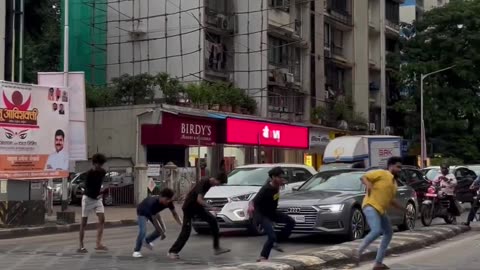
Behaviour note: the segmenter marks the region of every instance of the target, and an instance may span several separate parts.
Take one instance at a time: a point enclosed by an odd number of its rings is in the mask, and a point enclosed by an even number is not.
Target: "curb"
[[[353,253],[361,242],[361,239],[353,242],[346,242],[338,245],[316,249],[312,249],[278,257],[266,262],[241,264],[237,266],[223,267],[218,269],[227,270],[303,270],[344,267],[349,265],[354,266],[355,262],[352,257]],[[386,254],[388,256],[395,254],[404,253],[423,248],[450,238],[470,230],[470,228],[465,226],[451,225],[440,226],[424,227],[411,232],[403,232],[395,233],[391,243]],[[373,260],[376,254],[376,250],[380,239],[373,243],[362,256],[362,261]]]
[[[25,237],[42,235],[63,233],[72,232],[78,232],[80,228],[80,223],[73,223],[75,224],[61,225],[54,225],[41,227],[21,228],[16,228],[10,229],[0,230],[0,239],[5,239],[20,238]],[[105,221],[105,228],[116,228],[120,227],[133,226],[137,224],[136,220],[130,219],[124,219],[126,220]],[[96,230],[96,223],[88,223],[85,230]]]

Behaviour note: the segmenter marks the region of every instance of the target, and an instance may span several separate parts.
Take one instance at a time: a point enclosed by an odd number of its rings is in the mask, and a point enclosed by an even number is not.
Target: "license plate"
[[[305,216],[299,215],[291,215],[292,219],[293,218],[295,222],[300,223],[305,223]]]

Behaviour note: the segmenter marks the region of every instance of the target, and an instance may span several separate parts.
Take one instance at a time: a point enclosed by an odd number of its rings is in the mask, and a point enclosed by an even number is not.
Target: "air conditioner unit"
[[[369,123],[369,131],[375,132],[376,131],[376,127],[375,123]]]
[[[285,81],[288,83],[293,83],[295,82],[294,75],[293,73],[285,73]]]
[[[217,27],[224,30],[228,30],[229,26],[227,17],[226,17],[223,15],[217,15]]]
[[[130,35],[135,38],[138,38],[142,36],[147,34],[147,30],[145,25],[142,20],[136,20],[138,21],[134,21],[134,23],[130,31],[129,32]]]

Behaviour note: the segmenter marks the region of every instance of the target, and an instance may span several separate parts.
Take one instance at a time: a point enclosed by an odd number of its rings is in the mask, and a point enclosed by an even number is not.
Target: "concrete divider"
[[[311,249],[273,258],[269,262],[251,263],[247,263],[236,266],[219,268],[225,270],[304,270],[328,268],[333,268],[353,266],[355,262],[352,257],[361,241],[361,239],[353,242],[346,242],[338,245],[326,247],[321,247],[317,249]],[[416,250],[434,244],[470,230],[470,227],[455,225],[438,225],[440,226],[423,227],[411,232],[403,232],[395,233],[391,243],[387,252],[387,256]],[[376,254],[376,249],[379,243],[380,239],[371,245],[367,251],[362,256],[362,261],[373,260]]]

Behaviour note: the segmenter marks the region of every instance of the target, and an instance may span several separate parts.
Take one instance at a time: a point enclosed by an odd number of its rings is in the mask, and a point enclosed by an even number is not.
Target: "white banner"
[[[88,160],[87,145],[86,107],[85,81],[83,72],[70,72],[68,77],[69,87],[69,93],[73,102],[70,105],[70,121],[69,130],[71,135],[69,139],[70,149],[70,160],[76,161],[77,160]],[[38,72],[38,82],[42,85],[47,85],[64,86],[64,74],[61,72]]]
[[[68,144],[69,132],[69,103],[70,97],[67,89],[55,87],[49,87],[0,81],[0,93],[1,97],[0,108],[0,178],[9,179],[61,178],[68,177],[69,165],[69,148]]]

